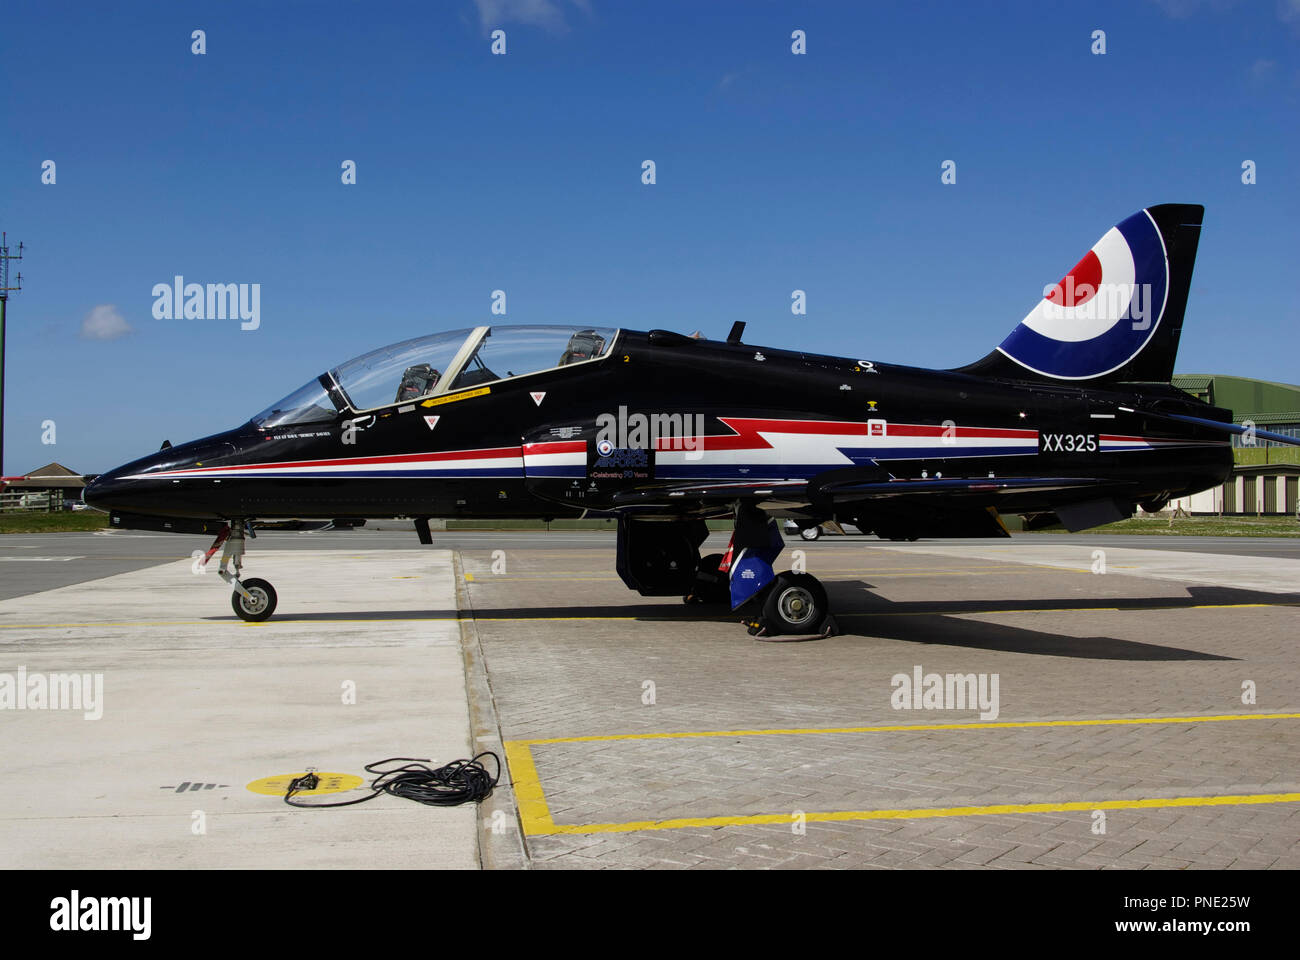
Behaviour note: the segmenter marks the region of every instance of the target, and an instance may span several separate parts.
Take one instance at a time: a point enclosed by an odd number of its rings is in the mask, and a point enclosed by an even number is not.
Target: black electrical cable
[[[428,759],[391,758],[366,765],[366,770],[377,775],[370,785],[372,793],[355,799],[336,802],[302,803],[293,799],[300,791],[316,789],[320,777],[314,771],[292,780],[283,799],[290,806],[309,809],[347,806],[368,801],[384,793],[435,806],[451,806],[480,801],[490,796],[500,777],[502,761],[494,752],[487,751],[467,760],[459,759],[438,768],[427,767]],[[490,756],[496,763],[496,774],[492,776],[478,760]],[[400,767],[384,770],[378,768],[394,762],[405,763]]]

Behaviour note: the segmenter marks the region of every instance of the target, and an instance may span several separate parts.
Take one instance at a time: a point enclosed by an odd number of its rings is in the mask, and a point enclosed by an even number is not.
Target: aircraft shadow
[[[1039,655],[1101,660],[1156,661],[1229,661],[1237,658],[1156,643],[1102,636],[1078,637],[957,617],[961,614],[1038,612],[1057,610],[1074,612],[1171,610],[1256,604],[1300,604],[1300,594],[1280,594],[1216,586],[1187,586],[1187,596],[1099,598],[976,599],[889,601],[872,592],[872,584],[850,580],[827,583],[841,636],[895,640],[932,645],[946,645]],[[674,606],[663,602],[566,606],[475,608],[473,618],[480,621],[612,620],[625,618],[645,622],[738,622],[741,616],[717,605]],[[349,611],[292,614],[276,617],[273,622],[337,622],[457,620],[463,615],[455,609],[435,610]],[[234,616],[209,618],[235,621]]]
[[[1030,654],[1104,660],[1166,661],[1177,660],[1235,660],[1239,658],[1155,643],[1103,636],[1079,637],[976,620],[960,619],[955,615],[1062,611],[1086,613],[1091,610],[1114,612],[1233,607],[1245,604],[1300,604],[1300,594],[1283,594],[1207,585],[1186,587],[1186,596],[1163,597],[991,599],[888,601],[870,592],[872,585],[862,581],[837,581],[827,586],[841,635],[894,639],[917,643],[991,649]]]

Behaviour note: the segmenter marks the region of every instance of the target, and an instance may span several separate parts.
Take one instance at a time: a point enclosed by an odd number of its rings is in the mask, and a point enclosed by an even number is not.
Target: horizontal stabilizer
[[[1300,446],[1300,438],[1259,429],[1251,425],[1244,425],[1204,419],[1187,415],[1171,414],[1151,414],[1142,410],[1144,416],[1158,416],[1162,418],[1193,424],[1222,432],[1226,434],[1252,437],[1286,445]]]

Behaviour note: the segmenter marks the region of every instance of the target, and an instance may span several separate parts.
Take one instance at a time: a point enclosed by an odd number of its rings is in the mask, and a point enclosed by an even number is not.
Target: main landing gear
[[[816,578],[802,571],[775,572],[773,565],[785,546],[778,524],[755,505],[741,501],[735,507],[733,536],[725,554],[700,555],[699,548],[710,533],[703,519],[662,519],[619,516],[617,556],[617,570],[625,585],[645,596],[681,596],[686,604],[724,604],[746,618],[741,621],[752,636],[763,639],[778,637],[828,637],[838,631],[830,612],[826,590]]]
[[[730,598],[733,611],[748,607],[753,612],[743,621],[750,635],[763,640],[781,636],[828,637],[837,632],[837,626],[831,614],[826,590],[817,578],[803,572],[786,571],[777,575],[772,565],[784,547],[784,541],[777,522],[752,505],[740,504],[737,509],[732,542],[719,567],[730,576]]]
[[[814,577],[805,573],[786,572],[776,576],[762,599],[761,615],[758,620],[746,623],[751,636],[762,637],[781,635],[811,635],[830,636],[835,626],[829,615],[829,604],[824,586]]]
[[[200,562],[204,567],[220,547],[224,547],[217,574],[234,588],[231,599],[232,607],[236,615],[245,621],[258,622],[267,620],[275,610],[277,603],[277,595],[271,583],[259,578],[240,579],[245,548],[245,536],[256,537],[245,520],[234,520],[222,529]],[[233,570],[228,569],[228,565],[233,566]]]

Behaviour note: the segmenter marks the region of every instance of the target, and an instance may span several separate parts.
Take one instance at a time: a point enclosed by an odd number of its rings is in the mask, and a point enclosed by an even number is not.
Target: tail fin
[[[1142,210],[1109,230],[1059,283],[1045,288],[1043,299],[993,352],[958,372],[981,376],[1040,381],[1123,381],[1168,382],[1172,376],[1204,210],[1201,205],[1163,204]]]

